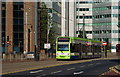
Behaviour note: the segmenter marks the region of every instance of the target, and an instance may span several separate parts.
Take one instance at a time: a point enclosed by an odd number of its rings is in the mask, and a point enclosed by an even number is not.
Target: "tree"
[[[40,2],[40,19],[39,23],[40,27],[40,49],[44,49],[44,43],[48,42],[46,40],[48,39],[46,38],[47,36],[47,32],[48,18],[48,10],[44,2]]]
[[[40,11],[39,12],[41,13],[39,15],[40,15],[39,25],[40,25],[40,49],[44,49],[44,44],[47,43],[47,33],[48,33],[48,28],[50,27],[50,31],[49,32],[48,38],[49,40],[48,40],[48,43],[50,43],[52,48],[51,49],[55,48],[53,47],[53,44],[55,44],[55,38],[56,36],[55,36],[56,34],[55,34],[55,28],[53,27],[53,21],[52,21],[52,17],[50,16],[50,14],[48,14],[50,9],[47,8],[44,2],[40,2]],[[50,26],[51,26],[51,27]]]

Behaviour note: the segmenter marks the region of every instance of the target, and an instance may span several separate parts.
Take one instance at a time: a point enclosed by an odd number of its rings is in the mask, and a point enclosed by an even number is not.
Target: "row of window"
[[[6,23],[6,20],[5,22],[6,18],[6,10],[5,9],[6,5],[3,1],[2,4],[2,47],[5,47],[5,40],[6,42],[5,37],[6,34],[5,31],[6,25],[5,27]],[[5,51],[4,49],[3,51]]]
[[[92,23],[94,24],[90,23],[85,23],[86,26],[104,26],[108,27],[112,25],[117,25],[118,23],[119,22],[114,22],[110,23],[112,22],[106,22],[108,23],[102,22],[104,23],[100,22],[102,23]],[[83,26],[83,23],[78,23],[75,25],[79,26]]]
[[[82,18],[88,19],[92,19],[92,16],[76,16],[76,19],[84,19]]]
[[[76,8],[76,11],[90,11],[89,8]]]
[[[14,51],[21,52],[19,51],[23,51],[24,47],[23,49],[24,37],[24,11],[22,10],[24,7],[24,6],[23,2],[18,2],[20,3],[14,2],[13,5],[13,25],[14,23],[13,28],[13,33],[14,47]],[[20,50],[18,50],[19,44],[20,46]]]
[[[107,10],[116,9],[120,9],[120,6],[106,6],[104,7],[98,7],[91,9],[94,11],[98,11]]]
[[[103,15],[96,15],[92,17],[94,18],[110,18],[111,16],[111,14],[105,14]]]
[[[87,34],[103,34],[107,33],[107,34],[112,32],[113,33],[120,33],[120,30],[111,30],[113,31],[109,30],[98,30],[96,31],[86,31]],[[80,33],[78,32],[77,30],[76,34]]]
[[[105,1],[102,0],[100,1],[80,1],[75,3],[78,4],[87,4],[98,3],[109,2],[109,0],[103,0]]]
[[[76,19],[83,19],[83,17],[86,19],[93,19],[106,18],[116,17],[120,16],[119,14],[103,14],[105,15],[100,15],[88,16],[76,16]]]

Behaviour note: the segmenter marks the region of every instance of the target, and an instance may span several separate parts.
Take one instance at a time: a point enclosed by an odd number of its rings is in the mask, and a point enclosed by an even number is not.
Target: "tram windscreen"
[[[58,44],[58,51],[69,51],[69,44]]]

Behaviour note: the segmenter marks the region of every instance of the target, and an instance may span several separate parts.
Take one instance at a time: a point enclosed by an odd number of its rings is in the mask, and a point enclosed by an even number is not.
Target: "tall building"
[[[87,35],[87,38],[96,40],[105,41],[111,46],[111,52],[115,52],[116,51],[115,47],[116,49],[116,44],[120,43],[120,30],[117,25],[118,25],[118,20],[119,22],[118,18],[120,15],[119,11],[120,7],[119,8],[120,3],[119,1],[109,0],[78,0],[76,3],[77,7],[76,9],[77,13],[76,18],[78,30],[81,29],[82,31],[83,22],[84,24],[85,22],[85,31]],[[84,18],[84,22],[83,21],[83,16]],[[85,14],[84,16],[82,15]]]
[[[78,27],[75,26],[76,22],[75,17],[76,13],[75,9],[76,7],[75,3],[76,5],[75,0],[62,0],[62,4],[61,9],[62,10],[61,17],[61,35],[63,36],[67,36],[76,37],[76,28]]]
[[[85,33],[87,37],[87,38],[92,39],[93,38],[92,33],[92,29],[93,31],[92,26],[92,20],[93,22],[92,17],[93,16],[92,9],[92,0],[87,0],[89,1],[85,0],[77,0],[76,3],[76,7],[77,5],[76,10],[76,23],[77,31],[83,31],[83,29]],[[79,33],[80,32],[77,32],[77,37]],[[85,23],[85,27],[84,25]]]
[[[68,30],[69,26],[69,2],[67,2],[64,0],[62,0],[61,5],[61,36],[69,36],[69,28]]]
[[[28,3],[30,2],[2,2],[2,8],[1,6],[2,12],[2,16],[0,18],[2,18],[2,45],[2,52],[9,53],[14,53],[19,52],[23,53],[24,51],[28,52],[29,51],[34,51],[34,32],[35,20],[34,19],[35,15],[35,11],[34,13],[35,9],[35,3],[33,2]]]
[[[51,18],[52,24],[51,26],[55,28],[56,36],[61,36],[61,2],[57,1],[51,1],[47,2],[47,0],[45,3],[48,9],[48,14],[49,14]]]
[[[120,15],[119,11],[120,9],[120,3],[119,1],[105,0],[97,1],[99,0],[94,0],[93,7],[93,31],[94,29],[93,34],[93,38],[96,40],[106,41],[108,44],[111,44],[111,50],[112,52],[116,52],[116,44],[120,43],[120,30],[117,25],[118,25],[118,18]]]

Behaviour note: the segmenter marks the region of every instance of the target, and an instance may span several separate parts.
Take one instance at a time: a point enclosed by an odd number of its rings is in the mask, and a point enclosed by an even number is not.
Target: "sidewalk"
[[[120,76],[120,65],[115,66],[109,68],[110,70],[102,74],[100,77],[111,77],[111,76]],[[115,67],[117,67],[115,68]],[[116,68],[118,68],[116,69]]]
[[[85,60],[81,60],[67,61],[56,61],[56,59],[51,59],[53,58],[49,59],[41,60],[40,61],[30,60],[17,61],[7,62],[7,61],[2,63],[2,74],[6,74],[11,73],[23,71],[37,69],[42,68],[55,66],[69,64],[76,63],[87,62],[95,60],[99,60],[114,59],[119,59],[119,57],[118,57],[114,54],[108,54],[110,55],[106,58],[102,57],[102,58],[89,59]]]

